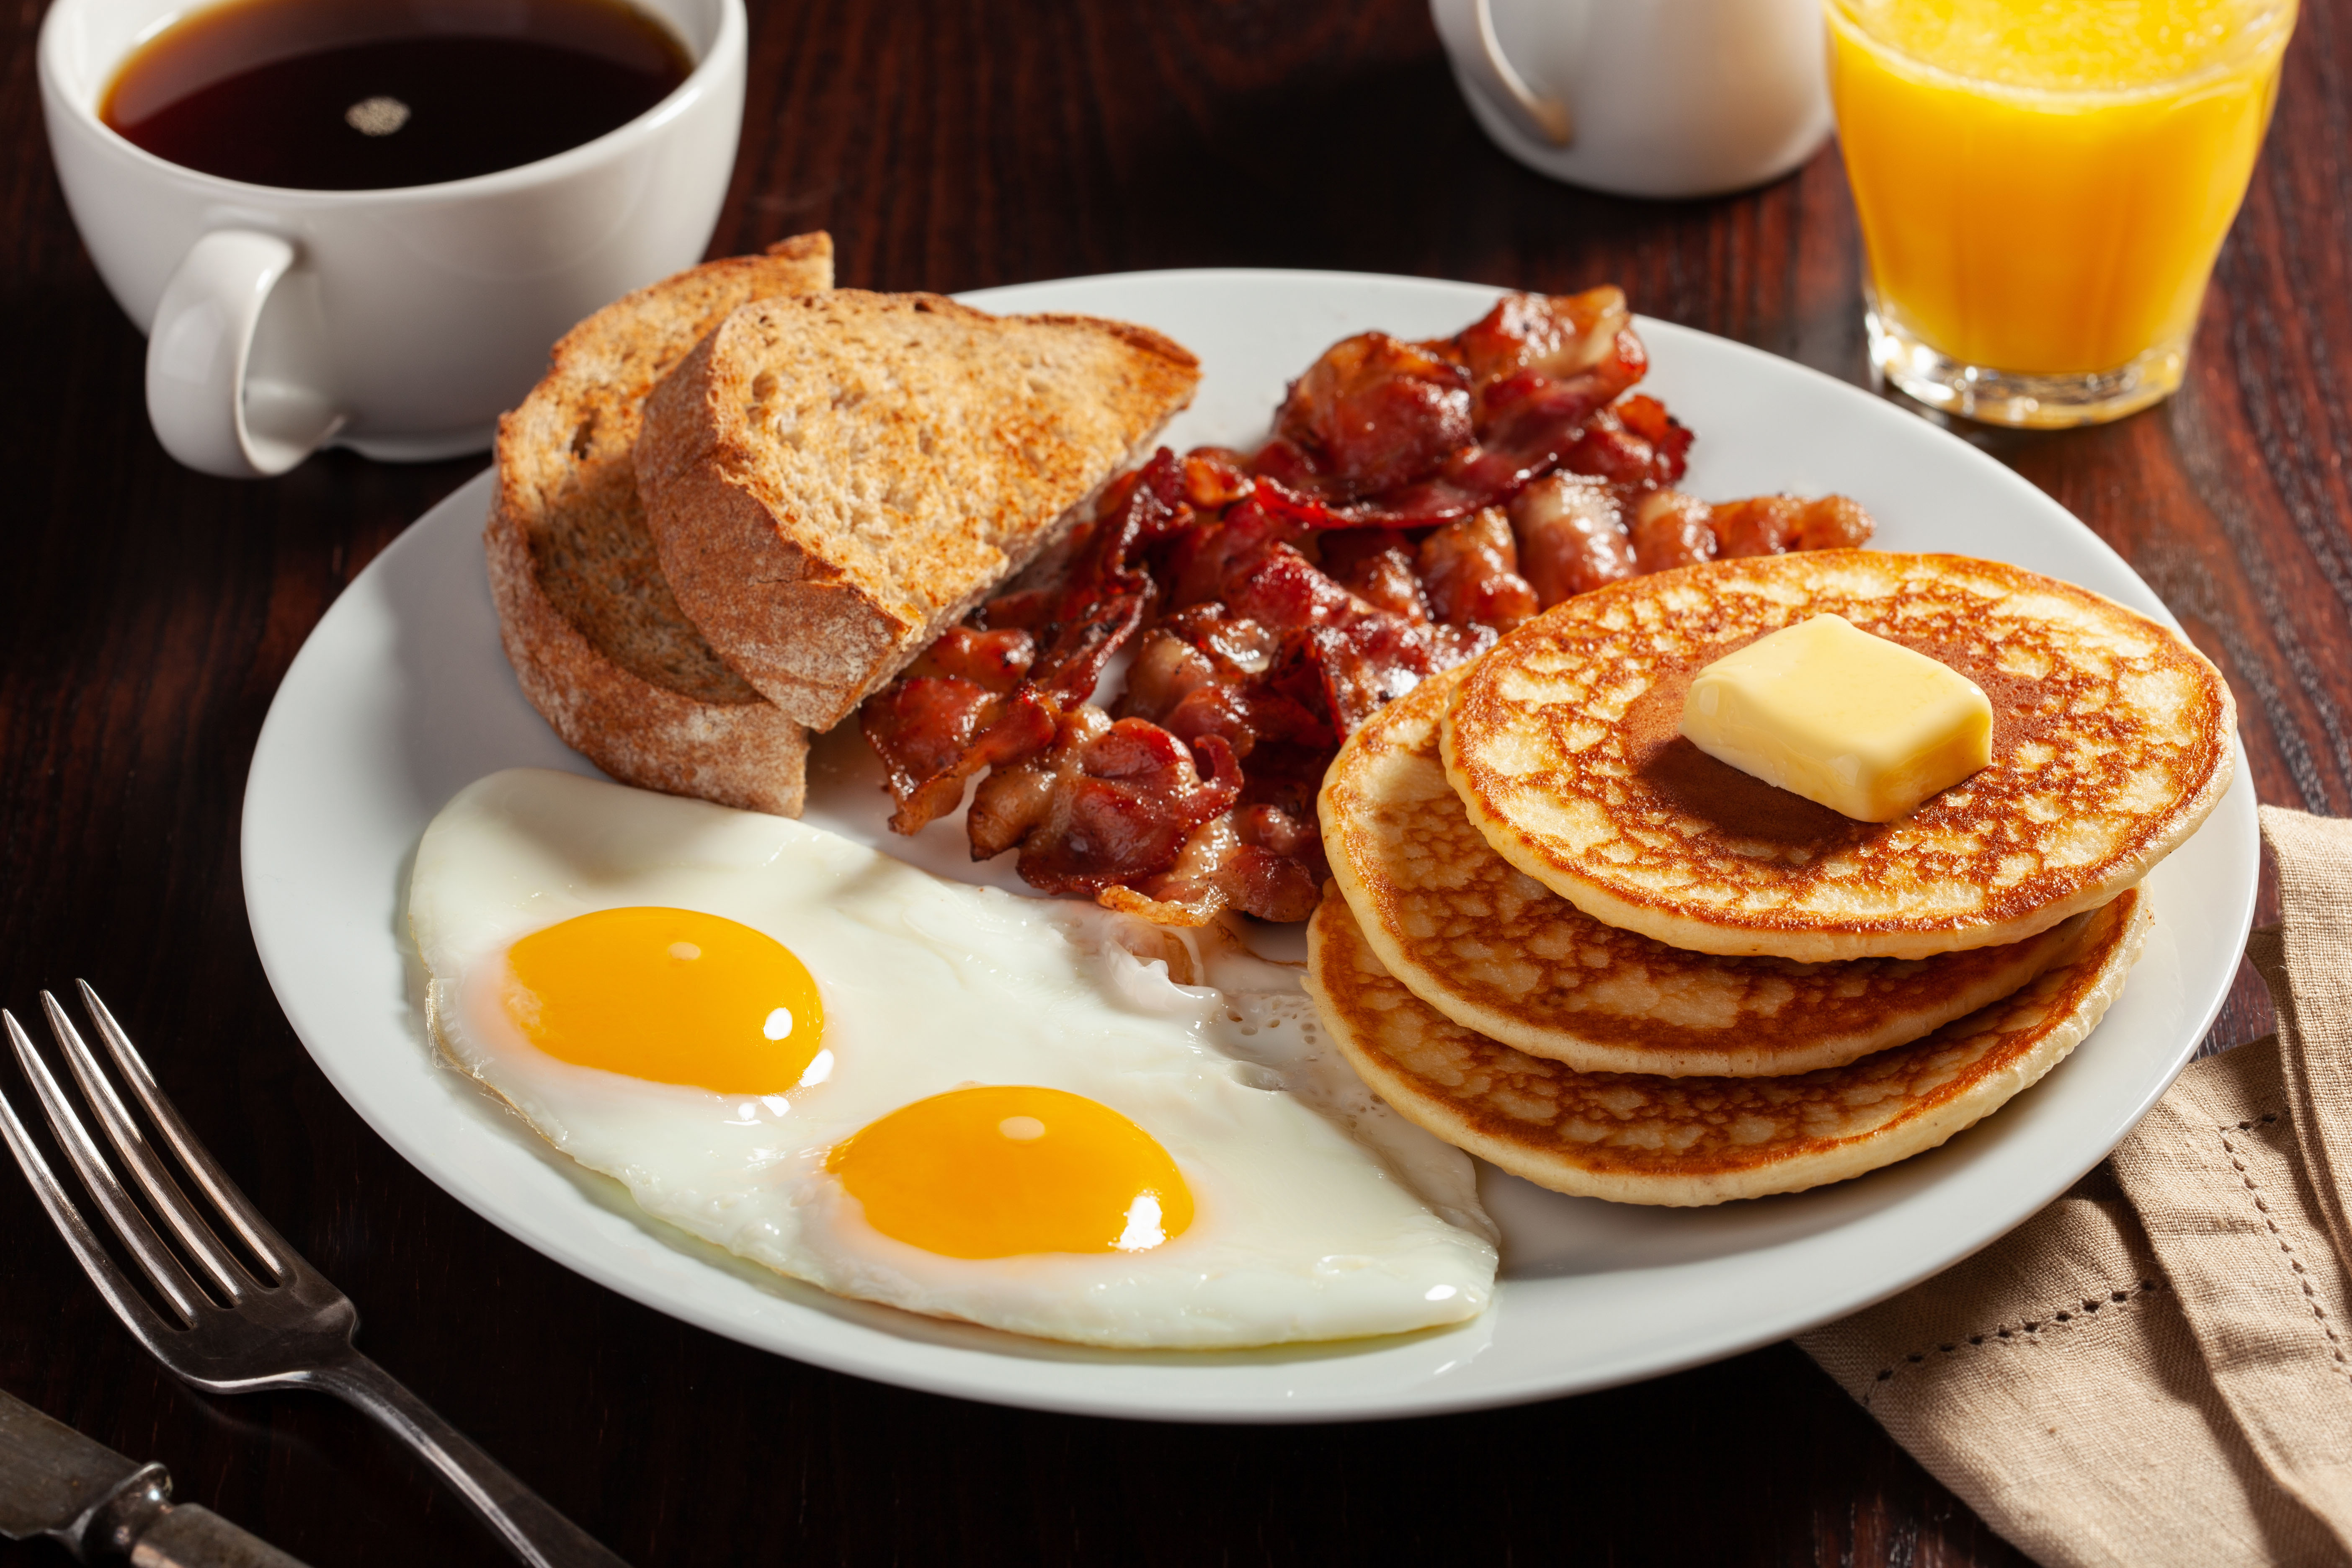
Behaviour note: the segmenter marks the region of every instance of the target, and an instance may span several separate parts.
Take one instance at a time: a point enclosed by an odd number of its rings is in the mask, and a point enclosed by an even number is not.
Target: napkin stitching
[[[2352,1375],[2352,1362],[2348,1362],[2339,1335],[2328,1321],[2326,1309],[2319,1300],[2304,1265],[2272,1215],[2263,1189],[2252,1177],[2230,1139],[2231,1127],[2219,1128],[2221,1145],[2242,1179],[2267,1228],[2278,1241],[2282,1252],[2296,1277],[2296,1281],[2310,1304],[2315,1319],[2329,1342],[2337,1371]],[[2236,1131],[2249,1131],[2254,1126],[2277,1121],[2276,1112],[2237,1124]]]
[[[2112,1289],[2105,1300],[2093,1297],[2083,1298],[2079,1307],[2070,1305],[2033,1319],[2021,1320],[2014,1326],[2004,1324],[1950,1342],[1938,1342],[1906,1354],[1900,1363],[1881,1368],[1860,1400],[1866,1409],[1872,1405],[1878,1385],[1891,1382],[1905,1364],[1923,1364],[1931,1351],[1948,1356],[1957,1354],[1963,1348],[1983,1348],[1989,1341],[2014,1340],[2020,1333],[2035,1336],[2034,1342],[2040,1342],[2039,1332],[2045,1325],[2054,1323],[2072,1324],[2076,1315],[2095,1316],[2102,1307],[2113,1304],[2130,1305],[2135,1299],[2163,1289],[2162,1280],[2146,1278],[2128,1289]]]

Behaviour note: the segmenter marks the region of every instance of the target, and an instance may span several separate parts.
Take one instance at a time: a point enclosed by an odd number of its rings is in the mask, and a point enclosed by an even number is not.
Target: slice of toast
[[[497,494],[485,536],[489,574],[505,649],[526,695],[563,740],[615,778],[637,786],[794,816],[803,806],[808,732],[730,669],[685,616],[662,574],[638,499],[633,452],[646,397],[656,383],[736,308],[756,299],[822,291],[832,286],[831,237],[818,232],[785,240],[761,255],[711,261],[628,295],[583,321],[555,345],[548,375],[499,426]]]
[[[638,483],[663,568],[683,608],[728,663],[793,719],[829,729],[1079,517],[1103,485],[1141,456],[1167,419],[1190,401],[1199,376],[1195,356],[1157,331],[1081,316],[996,317],[934,295],[844,291],[757,301],[736,311],[672,372],[649,397],[637,451]]]

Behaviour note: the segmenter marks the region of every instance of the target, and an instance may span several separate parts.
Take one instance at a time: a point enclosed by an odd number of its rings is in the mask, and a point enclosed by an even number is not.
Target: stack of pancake
[[[1329,1032],[1375,1090],[1408,1119],[1504,1168],[1559,1192],[1685,1206],[1798,1190],[1857,1175],[1941,1143],[2037,1081],[2096,1026],[2138,954],[2151,917],[2141,879],[2204,821],[2231,782],[2234,708],[2219,671],[2173,632],[2088,591],[2009,566],[1957,556],[1827,552],[1714,563],[1615,584],[1570,600],[1522,626],[1475,663],[1424,683],[1359,730],[1329,769],[1319,805],[1333,879],[1309,928],[1309,987]],[[1762,636],[1824,612],[1940,660],[1983,688],[1994,710],[1991,764],[1889,824],[1856,822],[1717,762],[1678,733],[1690,679],[1706,665]]]

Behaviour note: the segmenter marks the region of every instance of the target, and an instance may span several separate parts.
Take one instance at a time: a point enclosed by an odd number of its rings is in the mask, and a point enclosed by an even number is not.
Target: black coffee
[[[229,179],[279,187],[350,190],[429,184],[486,174],[553,155],[617,128],[656,104],[685,79],[692,61],[665,26],[617,0],[233,0],[184,19],[138,49],[123,65],[100,107],[103,121],[140,147],[177,164]]]

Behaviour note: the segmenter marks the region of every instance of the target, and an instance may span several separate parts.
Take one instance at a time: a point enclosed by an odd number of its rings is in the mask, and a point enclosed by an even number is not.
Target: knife
[[[89,1563],[130,1562],[136,1568],[305,1568],[299,1561],[199,1505],[170,1503],[171,1479],[162,1464],[138,1464],[0,1390],[0,1534],[17,1541],[42,1534],[59,1542],[79,1561]]]

